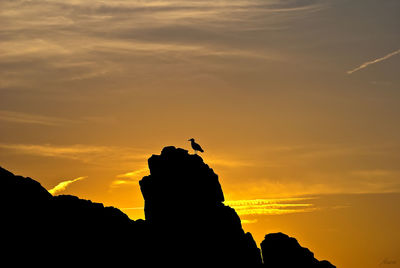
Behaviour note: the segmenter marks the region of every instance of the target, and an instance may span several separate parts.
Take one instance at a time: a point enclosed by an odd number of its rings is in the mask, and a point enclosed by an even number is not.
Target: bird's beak
[[[190,140],[191,139],[187,140],[190,141]]]

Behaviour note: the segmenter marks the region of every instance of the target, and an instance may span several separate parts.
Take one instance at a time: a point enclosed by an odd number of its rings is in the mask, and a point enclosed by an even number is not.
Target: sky
[[[266,233],[281,231],[297,238],[302,246],[309,247],[318,259],[327,259],[338,267],[400,267],[400,236],[396,226],[400,226],[400,123],[400,2],[396,0],[176,0],[172,1],[140,0],[101,1],[97,0],[37,0],[33,1],[1,0],[0,8],[0,165],[14,173],[34,178],[54,194],[71,194],[119,208],[133,219],[143,218],[143,201],[137,181],[149,173],[146,160],[153,154],[159,154],[164,146],[172,145],[191,150],[188,139],[193,137],[204,149],[203,159],[219,176],[227,204],[233,206],[241,217],[244,229],[251,232],[259,245]]]

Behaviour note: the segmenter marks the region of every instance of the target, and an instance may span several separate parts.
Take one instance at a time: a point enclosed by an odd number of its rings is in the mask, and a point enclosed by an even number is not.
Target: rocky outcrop
[[[4,206],[14,209],[19,205],[24,206],[31,205],[47,201],[51,199],[52,195],[36,181],[30,178],[26,178],[21,176],[16,176],[12,173],[0,167],[0,176],[1,180],[0,197],[2,204],[7,204],[10,206]]]
[[[173,262],[181,264],[196,262],[205,265],[213,263],[215,265],[253,267],[261,265],[261,255],[250,233],[245,233],[242,228],[240,218],[233,209],[223,204],[224,196],[217,176],[211,168],[205,164],[199,155],[191,155],[185,150],[173,147],[165,147],[159,155],[154,155],[148,160],[150,175],[145,177],[139,182],[145,202],[145,217],[161,241],[170,241],[157,254],[167,259],[174,255]]]
[[[165,147],[159,155],[152,155],[148,161],[150,173],[139,182],[145,203],[145,220],[131,220],[118,209],[68,195],[53,196],[35,180],[15,175],[0,167],[0,195],[2,222],[2,244],[6,246],[2,253],[4,263],[10,262],[14,266],[33,266],[50,267],[67,265],[77,267],[86,266],[90,267],[103,266],[121,267],[129,265],[135,267],[187,267],[200,266],[239,267],[262,267],[261,254],[251,234],[243,231],[240,219],[234,209],[223,204],[224,196],[218,177],[199,155],[191,155],[185,150],[173,147]],[[326,261],[318,262],[309,250],[301,247],[295,239],[282,234],[269,234],[261,244],[265,266],[276,268],[285,267],[330,268],[335,267]]]
[[[152,155],[148,160],[150,175],[145,177],[139,182],[143,197],[145,201],[145,213],[146,221],[164,224],[166,219],[172,218],[179,222],[184,219],[200,220],[204,216],[217,207],[222,205],[224,197],[218,177],[209,166],[205,164],[200,156],[196,155],[190,155],[186,150],[173,147],[166,147],[162,150],[161,155]]]
[[[265,238],[261,244],[262,256],[263,254],[264,267],[275,268],[335,268],[335,266],[331,264],[327,261],[319,261],[314,258],[314,254],[308,249],[300,246],[300,245],[296,239],[285,234],[281,233],[273,233],[265,235]]]
[[[78,267],[85,266],[90,267],[104,265],[111,265],[116,268],[131,262],[142,265],[146,262],[147,255],[151,250],[147,241],[145,221],[132,221],[118,209],[111,207],[105,207],[101,204],[65,195],[53,196],[37,182],[30,178],[15,175],[0,167],[0,187],[1,191],[0,200],[1,206],[2,246],[2,262],[14,267],[49,267],[69,265]],[[136,260],[132,261],[132,251],[134,256],[138,256]]]

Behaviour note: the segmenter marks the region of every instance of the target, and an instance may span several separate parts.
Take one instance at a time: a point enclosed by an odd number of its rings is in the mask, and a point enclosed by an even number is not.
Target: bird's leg
[[[194,150],[194,151],[197,156],[197,150]]]

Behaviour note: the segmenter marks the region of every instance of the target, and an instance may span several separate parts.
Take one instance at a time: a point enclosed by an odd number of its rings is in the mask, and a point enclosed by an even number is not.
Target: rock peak
[[[262,254],[264,261],[264,265],[267,267],[296,267],[319,268],[334,268],[336,267],[326,260],[322,261],[319,261],[315,258],[313,253],[309,249],[302,247],[296,239],[280,232],[278,233],[271,233],[266,235],[264,240],[261,244]]]
[[[146,220],[152,221],[156,219],[162,219],[168,215],[178,217],[182,216],[187,217],[191,215],[195,210],[197,212],[212,209],[212,207],[221,206],[224,200],[224,196],[217,176],[211,168],[206,164],[200,156],[189,154],[187,150],[168,146],[163,149],[160,155],[152,155],[148,160],[150,175],[144,177],[139,183],[145,202],[145,214]],[[176,209],[171,204],[179,204]]]
[[[159,155],[153,155],[148,159],[150,175],[144,177],[139,183],[145,202],[145,213],[146,221],[152,226],[153,234],[156,234],[156,241],[169,241],[168,247],[164,248],[158,255],[169,258],[179,252],[179,264],[190,263],[194,260],[205,267],[211,263],[225,267],[256,267],[261,265],[261,255],[250,233],[246,234],[242,228],[240,219],[235,210],[223,204],[224,197],[218,177],[210,167],[206,164],[200,156],[189,154],[187,150],[170,146],[164,148]]]

